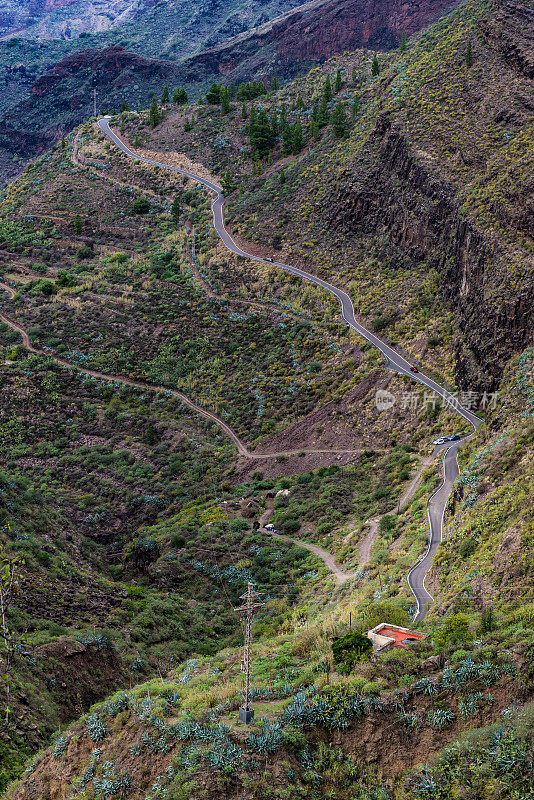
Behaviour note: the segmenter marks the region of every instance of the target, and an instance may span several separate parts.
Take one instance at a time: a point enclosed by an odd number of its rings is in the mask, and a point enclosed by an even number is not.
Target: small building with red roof
[[[375,654],[385,652],[390,649],[396,647],[405,647],[410,645],[425,638],[425,634],[411,630],[406,628],[385,623],[381,623],[367,633],[367,637],[373,642],[373,651]]]

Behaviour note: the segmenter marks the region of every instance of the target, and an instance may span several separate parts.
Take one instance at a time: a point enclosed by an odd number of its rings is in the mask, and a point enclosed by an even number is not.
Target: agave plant
[[[274,722],[265,726],[260,734],[253,734],[248,738],[247,743],[251,749],[263,754],[274,752],[282,747],[284,743],[283,727],[280,722]]]
[[[68,741],[65,737],[60,736],[56,741],[55,745],[53,749],[53,755],[57,758],[61,756],[65,753],[67,749]]]
[[[115,699],[110,701],[102,707],[102,711],[109,716],[115,717],[119,713],[129,708],[128,697],[124,693],[120,693]]]
[[[467,717],[476,711],[480,706],[483,703],[484,697],[480,691],[476,693],[471,693],[460,699],[458,706],[459,713],[463,718]]]
[[[87,717],[87,727],[89,736],[93,742],[99,742],[104,739],[107,733],[106,727],[100,718],[97,714],[92,714]]]
[[[432,711],[432,710],[428,712],[428,720],[430,725],[435,729],[442,729],[454,721],[454,713],[449,709],[439,709]]]
[[[407,728],[412,730],[417,728],[418,726],[417,716],[414,714],[409,714],[403,711],[397,713],[397,717],[402,724]]]
[[[423,678],[413,685],[412,690],[412,694],[422,694],[430,696],[437,693],[438,689],[438,685],[430,678]]]

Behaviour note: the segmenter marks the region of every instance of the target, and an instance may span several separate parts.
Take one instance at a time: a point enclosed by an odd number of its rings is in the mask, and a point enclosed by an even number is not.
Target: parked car
[[[432,442],[433,445],[440,445],[444,444],[449,440],[445,437],[440,437]]]

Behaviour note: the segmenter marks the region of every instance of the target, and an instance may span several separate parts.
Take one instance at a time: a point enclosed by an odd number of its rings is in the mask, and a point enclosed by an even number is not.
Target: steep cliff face
[[[239,74],[261,70],[271,71],[276,68],[280,74],[291,75],[301,70],[303,65],[326,59],[345,51],[363,47],[382,50],[391,49],[397,45],[403,32],[408,36],[434,21],[440,14],[456,5],[455,0],[428,0],[423,3],[373,0],[314,0],[263,26],[192,58],[188,66],[189,73],[192,77],[197,69],[205,72],[207,68],[225,75],[235,72]]]
[[[96,32],[106,30],[120,22],[124,22],[132,18],[140,7],[153,4],[153,0],[81,0],[26,0],[22,2],[12,2],[12,0],[4,0],[0,9],[0,35],[20,34],[48,38],[77,35],[82,32]]]
[[[456,312],[463,335],[456,345],[456,372],[458,383],[463,389],[478,387],[481,391],[494,389],[500,378],[503,365],[511,354],[528,345],[534,328],[533,278],[527,261],[516,256],[517,289],[513,291],[503,283],[500,267],[510,256],[504,242],[482,230],[460,209],[454,185],[441,178],[414,151],[399,125],[392,125],[388,117],[381,117],[369,142],[377,154],[376,162],[362,180],[343,181],[332,194],[329,213],[331,230],[341,226],[347,236],[357,231],[363,236],[385,236],[393,248],[399,248],[407,260],[415,265],[424,262],[440,273],[445,297]]]
[[[104,50],[90,49],[68,56],[32,84],[29,97],[20,103],[0,120],[0,150],[4,156],[0,174],[4,180],[17,173],[20,168],[13,158],[25,160],[40,154],[54,143],[60,137],[93,113],[93,86],[96,85],[99,110],[118,107],[126,98],[133,106],[145,107],[149,105],[153,92],[160,96],[162,87],[167,82],[172,83],[177,77],[177,66],[171,62],[153,59],[147,59],[129,52],[120,47],[111,47]]]
[[[511,0],[501,0],[498,4],[498,11],[492,19],[481,23],[480,30],[485,39],[502,57],[508,65],[528,78],[534,78],[534,7],[526,5],[521,5]]]

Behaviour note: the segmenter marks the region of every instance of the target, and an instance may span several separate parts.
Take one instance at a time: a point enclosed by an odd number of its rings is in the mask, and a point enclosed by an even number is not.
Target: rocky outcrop
[[[399,127],[383,117],[378,120],[374,134],[376,159],[363,173],[365,177],[355,181],[352,175],[336,187],[330,198],[329,208],[331,229],[340,228],[344,234],[357,233],[382,238],[388,242],[388,257],[397,252],[403,263],[426,264],[438,270],[441,276],[444,296],[457,313],[462,337],[456,346],[456,374],[458,385],[463,389],[493,390],[499,381],[504,365],[511,355],[530,344],[534,326],[533,275],[517,261],[518,291],[505,295],[502,288],[498,304],[492,299],[499,290],[501,264],[506,265],[509,255],[500,241],[479,229],[460,209],[454,186],[441,179],[419,154],[415,155]]]
[[[480,29],[489,46],[501,55],[510,67],[530,79],[534,78],[534,7],[508,0],[499,0],[497,13],[491,18],[481,23]]]
[[[148,107],[153,93],[160,95],[162,85],[179,81],[177,64],[159,59],[147,59],[115,46],[101,50],[94,48],[84,50],[66,57],[33,83],[29,97],[4,114],[0,121],[0,150],[5,154],[0,167],[0,178],[9,179],[20,167],[12,166],[9,172],[10,160],[14,155],[23,160],[28,160],[42,153],[67,132],[91,116],[93,112],[93,86],[97,89],[99,110],[118,108],[125,99],[142,107]]]
[[[144,79],[156,78],[162,80],[172,77],[174,70],[171,62],[154,59],[147,59],[127,51],[118,45],[101,50],[95,48],[85,50],[68,56],[57,64],[48,72],[36,81],[31,90],[31,95],[40,96],[49,93],[61,82],[76,79],[81,83],[90,75],[94,76],[97,89],[104,91],[123,81],[129,75],[135,75]]]
[[[266,24],[193,57],[185,67],[191,77],[211,71],[226,75],[236,72],[238,76],[277,69],[278,73],[287,76],[302,70],[304,66],[329,58],[344,51],[364,48],[387,50],[397,46],[403,33],[408,36],[428,25],[444,12],[458,4],[453,0],[428,0],[424,2],[389,0],[314,0]]]
[[[107,30],[119,22],[124,22],[134,17],[140,6],[153,4],[155,0],[86,0],[82,3],[77,0],[21,0],[4,0],[3,7],[0,13],[0,35],[24,33],[31,29],[31,35],[47,38],[69,37],[84,32],[95,32]],[[56,14],[67,7],[72,7],[72,15]]]

